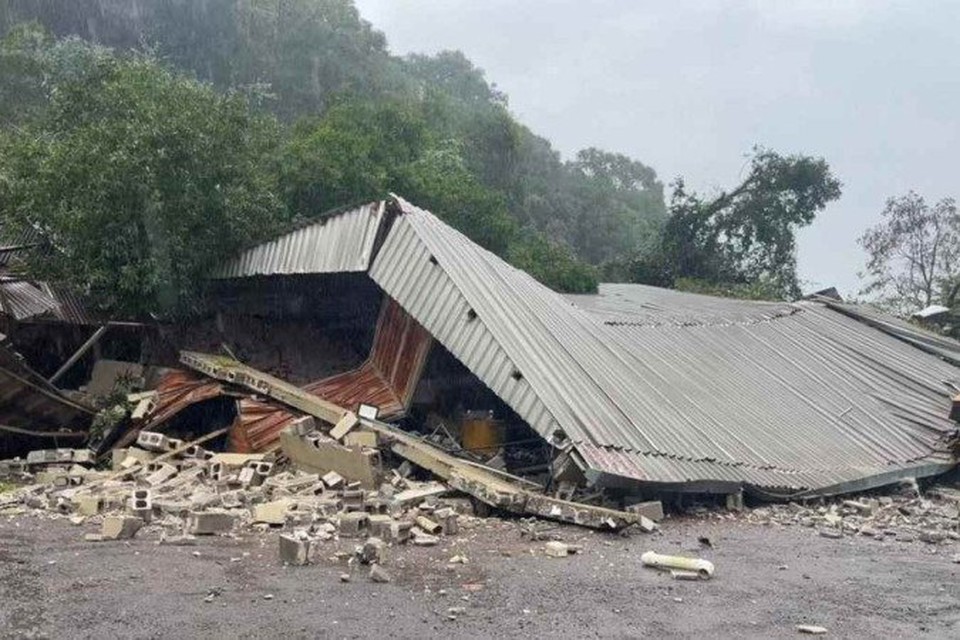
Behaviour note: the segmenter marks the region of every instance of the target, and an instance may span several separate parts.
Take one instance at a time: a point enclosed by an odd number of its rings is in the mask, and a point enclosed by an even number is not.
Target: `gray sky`
[[[682,174],[692,188],[707,189],[734,184],[741,175],[745,156],[756,143],[784,153],[796,152],[825,157],[844,184],[844,195],[800,235],[799,269],[808,289],[836,284],[845,294],[857,291],[864,256],[855,239],[867,227],[877,223],[886,198],[914,188],[930,200],[960,193],[956,183],[960,101],[960,2],[863,0],[622,1],[602,0],[356,0],[362,15],[386,34],[394,54],[460,49],[509,96],[511,112],[537,133],[549,138],[566,158],[588,145],[625,153],[654,167],[665,183]]]

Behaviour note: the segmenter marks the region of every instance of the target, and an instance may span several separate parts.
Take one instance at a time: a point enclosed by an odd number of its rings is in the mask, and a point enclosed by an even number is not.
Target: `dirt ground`
[[[568,527],[558,529],[565,542],[583,544],[583,553],[560,560],[542,555],[543,543],[520,538],[518,522],[488,519],[435,548],[394,547],[385,567],[394,579],[386,585],[369,582],[366,569],[335,558],[336,550],[352,551],[356,541],[329,542],[329,558],[311,567],[285,567],[278,562],[276,532],[249,533],[238,539],[207,537],[194,546],[167,546],[145,536],[126,542],[84,542],[83,533],[96,528],[29,515],[0,520],[0,637],[101,638],[207,637],[211,638],[514,637],[797,637],[796,624],[823,625],[832,637],[897,638],[960,638],[960,565],[951,562],[960,544],[933,545],[854,538],[836,540],[819,537],[814,530],[692,518],[668,518],[659,534],[624,537]],[[717,564],[716,578],[708,582],[681,582],[641,566],[640,554],[648,549],[702,555]],[[469,563],[449,565],[450,556],[465,554]],[[713,548],[702,548],[697,538],[707,536]],[[353,575],[347,584],[339,579],[343,572]]]

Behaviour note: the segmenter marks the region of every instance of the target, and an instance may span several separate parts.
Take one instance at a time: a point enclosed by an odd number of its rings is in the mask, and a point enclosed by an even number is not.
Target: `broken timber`
[[[359,422],[382,435],[387,440],[392,441],[392,452],[428,470],[449,483],[451,487],[463,492],[492,507],[517,514],[532,515],[598,529],[619,529],[638,522],[639,516],[635,514],[553,498],[523,487],[518,481],[488,469],[474,465],[448,454],[429,444],[388,424],[364,418],[360,420],[351,412],[280,379],[247,366],[229,358],[192,352],[181,352],[180,360],[183,364],[208,376],[245,387],[333,425]]]

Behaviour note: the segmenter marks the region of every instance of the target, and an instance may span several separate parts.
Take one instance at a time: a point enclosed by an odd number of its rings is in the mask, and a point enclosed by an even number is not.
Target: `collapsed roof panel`
[[[589,313],[481,248],[428,213],[398,199],[402,211],[370,269],[371,277],[547,440],[555,439],[558,430],[572,441],[589,473],[660,483],[744,484],[779,492],[818,491],[871,477],[889,482],[889,471],[932,472],[952,463],[950,448],[957,426],[948,420],[949,399],[960,383],[960,369],[816,303],[794,305],[727,301],[657,290],[644,301],[642,287],[621,304],[594,300]]]
[[[314,274],[326,273],[365,272],[369,266],[380,226],[385,214],[384,202],[374,202],[345,211],[323,217],[283,235],[276,239],[250,248],[226,264],[214,274],[215,278],[233,278],[268,275]]]

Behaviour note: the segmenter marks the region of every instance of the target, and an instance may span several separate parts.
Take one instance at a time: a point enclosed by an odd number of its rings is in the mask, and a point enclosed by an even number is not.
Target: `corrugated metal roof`
[[[251,248],[229,262],[215,273],[214,278],[236,278],[262,275],[335,273],[344,272],[365,272],[369,266],[380,225],[384,218],[385,207],[383,202],[374,202],[346,211],[324,217],[270,241]]]
[[[601,283],[597,294],[563,296],[578,307],[600,317],[609,324],[652,325],[684,325],[691,326],[727,324],[763,321],[793,313],[797,310],[792,304],[781,302],[764,302],[725,298],[684,292],[637,284]]]
[[[631,285],[606,286],[599,298],[567,300],[478,246],[433,216],[398,199],[402,211],[370,269],[370,276],[486,384],[547,439],[560,428],[592,471],[655,482],[711,482],[751,484],[773,490],[819,489],[907,468],[949,463],[948,442],[958,426],[947,419],[950,394],[960,388],[960,369],[817,303],[777,304],[722,300]],[[620,301],[602,298],[611,291],[622,293]]]
[[[0,313],[19,321],[42,315],[49,312],[56,312],[59,308],[58,301],[31,283],[18,278],[12,278],[0,276]]]
[[[875,328],[891,335],[960,366],[960,342],[948,337],[928,330],[908,321],[886,314],[872,305],[845,303],[830,301],[823,301],[827,306],[836,311],[859,320]]]

